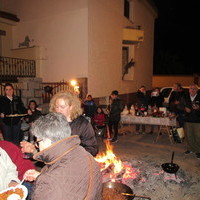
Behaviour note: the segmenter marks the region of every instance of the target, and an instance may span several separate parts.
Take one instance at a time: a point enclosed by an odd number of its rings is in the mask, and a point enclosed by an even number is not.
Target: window
[[[130,4],[129,0],[124,0],[124,16],[128,18],[129,20],[130,12]]]

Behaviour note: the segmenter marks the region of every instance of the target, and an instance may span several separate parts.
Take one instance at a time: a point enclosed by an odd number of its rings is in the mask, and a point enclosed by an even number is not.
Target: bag
[[[177,128],[172,128],[170,131],[173,137],[174,141],[174,142],[179,143],[181,143],[181,138],[180,138],[178,133]]]
[[[177,132],[181,140],[182,139],[185,137],[185,136],[183,127],[179,128],[177,128]]]

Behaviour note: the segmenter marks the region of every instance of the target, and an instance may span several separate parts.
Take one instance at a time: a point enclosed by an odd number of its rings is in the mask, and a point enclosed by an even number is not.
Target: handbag
[[[184,130],[182,126],[181,128],[177,128],[177,132],[181,140],[182,139],[186,136],[185,135]]]
[[[174,142],[179,143],[181,143],[182,142],[180,137],[179,136],[177,129],[178,128],[173,128],[170,130],[172,137],[173,135]]]

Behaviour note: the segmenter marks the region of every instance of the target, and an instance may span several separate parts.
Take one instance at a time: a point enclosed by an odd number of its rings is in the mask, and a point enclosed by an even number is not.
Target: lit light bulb
[[[76,80],[71,80],[70,83],[72,86],[76,86],[77,82]]]

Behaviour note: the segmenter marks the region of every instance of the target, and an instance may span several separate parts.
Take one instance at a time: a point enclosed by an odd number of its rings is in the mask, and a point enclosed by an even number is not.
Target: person
[[[114,135],[111,141],[112,142],[117,142],[118,140],[118,128],[121,117],[121,112],[122,112],[124,107],[124,103],[122,101],[118,96],[119,94],[117,90],[113,90],[110,96],[111,103],[108,109],[109,116],[109,120],[108,124],[110,135],[112,135],[114,129]]]
[[[151,93],[151,101],[150,99],[151,103],[151,106],[152,110],[158,111],[160,107],[161,107],[163,106],[164,98],[160,93],[159,87],[158,89],[156,86],[156,89],[155,87]],[[150,134],[153,134],[155,126],[156,125],[151,125],[151,129]]]
[[[178,117],[176,117],[179,127],[183,127],[184,125],[184,112],[185,114],[184,107],[184,99],[185,93],[183,89],[181,84],[179,83],[175,83],[173,86],[173,90],[169,99],[169,110],[170,112],[175,114]]]
[[[148,108],[148,105],[150,105],[150,97],[147,93],[146,91],[146,87],[145,86],[141,86],[138,90],[136,94],[136,106],[141,110],[139,111],[146,112]],[[145,125],[136,124],[136,134],[141,134],[139,133],[145,134]],[[140,126],[142,130],[142,132],[140,132],[140,131]]]
[[[95,125],[99,127],[100,128],[104,126],[105,126],[106,121],[106,117],[105,113],[104,113],[102,108],[99,106],[98,106],[96,110],[96,112],[92,120],[94,124]]]
[[[6,152],[9,156],[14,164],[16,165],[18,174],[18,178],[21,182],[22,180],[24,175],[27,170],[31,169],[35,169],[35,167],[33,163],[28,159],[24,159],[20,148],[11,142],[2,140],[4,141],[0,141],[0,147],[6,151]],[[23,184],[28,190],[28,197],[26,198],[27,200],[31,199],[31,192],[33,184],[29,182],[24,181]]]
[[[96,200],[101,200],[102,184],[102,178],[99,166],[91,154],[84,149],[80,144],[80,139],[78,135],[71,136],[71,130],[68,122],[66,122],[66,117],[62,114],[53,112],[41,117],[35,121],[31,128],[31,133],[37,138],[37,142],[40,152],[34,155],[34,159],[45,163],[47,165],[41,170],[41,174],[35,170],[28,170],[25,174],[25,178],[27,181],[31,181],[35,180],[35,186],[32,195],[32,200],[56,199],[59,200],[67,199],[72,200],[72,199],[81,200],[85,199]]]
[[[37,104],[35,100],[30,100],[28,104],[28,115],[22,119],[21,130],[23,133],[23,140],[33,142],[34,140],[33,136],[31,135],[29,131],[30,127],[35,120],[40,116],[42,115],[41,111],[38,108]]]
[[[68,121],[70,125],[72,133],[72,135],[79,135],[79,136],[81,140],[81,145],[89,152],[94,156],[98,153],[98,146],[94,131],[94,130],[91,124],[82,114],[81,102],[78,97],[74,94],[70,92],[60,92],[56,94],[55,94],[51,100],[50,103],[50,107],[49,111],[52,112],[56,112],[61,113],[66,116],[66,121]],[[32,153],[35,152],[34,145],[31,144],[26,142],[21,142],[22,151],[24,152],[28,152]]]
[[[26,114],[27,112],[22,101],[20,97],[14,95],[14,88],[12,84],[8,83],[6,83],[4,87],[5,95],[0,98],[0,110],[2,121],[2,131],[4,140],[10,141],[16,144],[17,145],[19,145],[21,138],[22,138],[20,133],[22,132],[20,130],[21,126],[21,116],[18,117],[13,115],[19,114]],[[8,117],[8,115],[12,115],[11,117]]]
[[[94,129],[98,136],[99,135],[100,135],[106,138],[105,131],[106,133],[106,116],[103,110],[99,105],[96,110],[96,112],[92,120],[92,123],[94,127]]]
[[[164,98],[160,93],[160,92],[159,88],[155,87],[157,88],[154,88],[151,94],[151,107],[152,107],[156,106],[158,109],[163,106]]]
[[[26,119],[29,124],[31,124],[38,118],[43,114],[41,112],[38,108],[38,106],[35,100],[30,100],[28,104],[28,115]]]
[[[0,191],[7,189],[9,187],[14,187],[19,184],[20,180],[18,178],[18,174],[16,165],[14,164],[9,156],[6,152],[7,151],[3,150],[0,146]]]
[[[185,118],[185,124],[184,128],[186,135],[186,139],[187,151],[185,151],[185,153],[186,155],[192,153],[192,152],[196,153],[196,156],[199,160],[200,158],[200,95],[198,92],[198,87],[195,85],[193,84],[189,86],[189,92],[185,97],[185,113],[186,111]]]
[[[96,109],[96,105],[92,97],[92,95],[88,94],[90,95],[87,95],[86,99],[83,104],[84,108],[84,112],[85,116],[89,118],[90,121],[93,117],[95,113]]]

